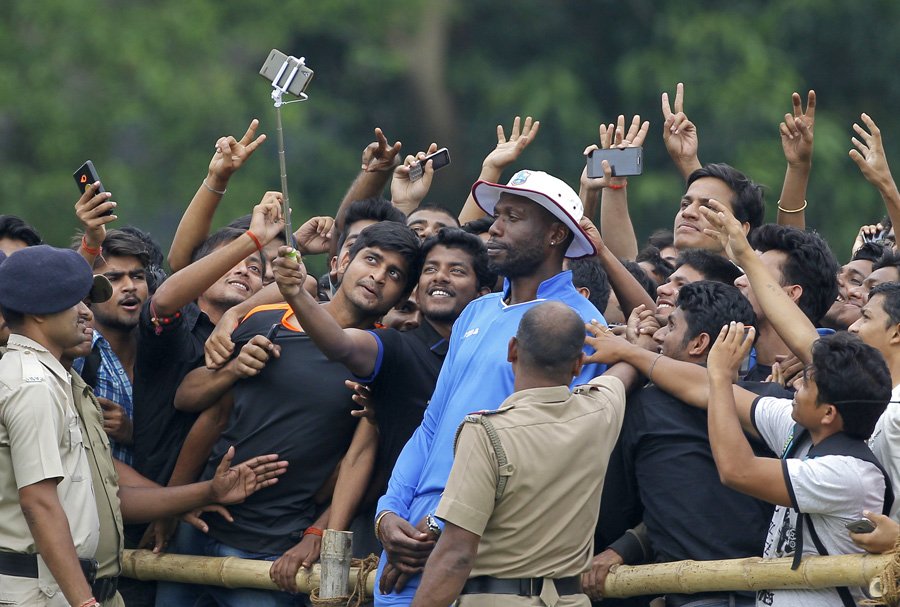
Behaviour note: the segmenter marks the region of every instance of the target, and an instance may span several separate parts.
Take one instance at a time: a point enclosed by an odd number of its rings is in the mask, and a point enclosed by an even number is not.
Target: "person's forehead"
[[[871,273],[873,262],[870,260],[859,259],[861,260],[857,260],[851,261],[844,265],[841,270],[843,274],[857,273],[861,275],[866,276]]]
[[[669,282],[673,282],[687,284],[705,279],[705,277],[695,268],[687,264],[683,264],[670,275]]]
[[[876,285],[888,282],[896,282],[900,277],[900,271],[894,266],[886,266],[872,272],[866,277],[866,282],[872,285]]]
[[[134,256],[120,256],[103,254],[103,260],[97,265],[96,270],[102,273],[121,271],[132,271],[136,269],[144,269],[140,259]]]
[[[503,191],[496,206],[498,208],[515,208],[525,210],[533,208],[542,208],[542,207],[529,198],[521,195],[504,192]]]
[[[439,244],[430,249],[423,262],[428,263],[459,263],[471,268],[473,267],[473,257],[468,251],[454,247],[449,247]]]
[[[759,257],[768,270],[779,279],[782,277],[782,267],[787,258],[787,253],[779,250],[772,249],[764,252],[758,252]]]
[[[415,211],[408,216],[407,225],[418,223],[439,223],[448,226],[457,226],[456,219],[446,212],[435,209],[424,209]]]
[[[685,197],[692,200],[697,199],[714,199],[721,203],[732,210],[732,202],[734,193],[725,181],[714,177],[703,177],[692,182],[685,193]]]

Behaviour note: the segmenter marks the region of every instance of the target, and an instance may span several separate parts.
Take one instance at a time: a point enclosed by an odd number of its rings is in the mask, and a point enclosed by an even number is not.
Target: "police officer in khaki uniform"
[[[585,329],[578,314],[561,302],[546,302],[524,314],[515,337],[510,340],[508,354],[515,376],[514,393],[496,410],[467,416],[459,430],[452,472],[436,512],[425,520],[439,540],[425,568],[423,579],[412,603],[414,607],[449,605],[458,598],[461,607],[509,605],[587,606],[591,603],[581,591],[580,575],[590,568],[594,533],[607,463],[622,424],[625,401],[625,382],[632,383],[636,378],[633,371],[619,366],[571,393],[567,386],[581,369]]]
[[[99,539],[99,522],[80,422],[73,403],[70,375],[58,360],[65,348],[80,344],[90,312],[82,301],[90,295],[94,275],[85,260],[73,251],[41,245],[20,250],[0,264],[0,309],[11,332],[7,352],[0,361],[0,603],[23,605],[95,605],[88,579],[95,571],[94,553]]]

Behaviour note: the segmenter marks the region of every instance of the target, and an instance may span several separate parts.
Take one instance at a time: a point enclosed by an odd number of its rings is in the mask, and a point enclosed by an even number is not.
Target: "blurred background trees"
[[[768,219],[773,220],[785,166],[777,130],[793,91],[817,90],[819,102],[808,223],[823,233],[843,260],[859,224],[877,221],[884,213],[880,199],[848,158],[852,123],[865,110],[883,130],[889,160],[900,168],[900,120],[894,111],[900,92],[893,62],[900,50],[900,4],[886,0],[858,3],[819,0],[725,3],[696,0],[599,0],[592,2],[522,0],[512,3],[477,0],[462,2],[321,0],[317,1],[160,0],[139,3],[116,0],[12,0],[0,25],[0,185],[3,195],[0,212],[18,214],[34,224],[50,243],[64,244],[75,228],[73,170],[90,157],[119,205],[120,223],[145,227],[167,247],[182,212],[203,177],[218,135],[241,135],[253,116],[271,138],[232,182],[215,221],[217,226],[249,210],[265,190],[279,187],[270,86],[256,73],[272,47],[305,59],[316,72],[308,102],[284,108],[290,188],[296,223],[312,215],[331,214],[358,169],[360,153],[378,125],[409,154],[434,142],[450,148],[454,163],[439,174],[429,200],[459,209],[495,138],[496,124],[508,127],[516,113],[541,119],[541,135],[521,158],[521,165],[553,172],[575,187],[584,161],[580,151],[596,140],[598,123],[637,112],[652,123],[645,149],[645,175],[631,180],[629,198],[639,240],[656,227],[670,227],[683,187],[661,144],[660,93],[685,82],[687,115],[699,126],[701,162],[727,161],[768,186]]]

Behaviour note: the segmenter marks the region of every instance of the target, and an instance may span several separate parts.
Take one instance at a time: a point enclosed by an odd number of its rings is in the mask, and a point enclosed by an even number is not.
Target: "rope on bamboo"
[[[325,599],[319,597],[319,586],[313,588],[309,595],[310,601],[314,607],[358,607],[366,601],[366,584],[369,574],[378,568],[379,558],[375,554],[371,554],[364,559],[351,559],[351,569],[355,567],[358,568],[355,587],[349,596],[336,597]]]
[[[900,537],[899,535],[892,552],[892,558],[885,567],[878,579],[877,588],[880,592],[880,597],[876,599],[866,599],[861,602],[862,605],[896,607],[900,604]]]

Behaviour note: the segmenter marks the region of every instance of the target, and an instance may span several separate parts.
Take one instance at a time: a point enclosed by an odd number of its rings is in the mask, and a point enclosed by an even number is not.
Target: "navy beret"
[[[84,258],[73,250],[55,248],[48,245],[39,245],[22,249],[11,255],[0,264],[0,306],[24,314],[54,314],[70,308],[87,297],[95,286],[92,269]]]

